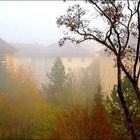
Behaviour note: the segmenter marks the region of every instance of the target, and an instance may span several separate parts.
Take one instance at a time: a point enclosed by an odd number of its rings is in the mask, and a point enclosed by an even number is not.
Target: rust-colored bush
[[[101,104],[97,104],[93,106],[89,106],[73,105],[71,106],[68,111],[64,111],[62,114],[57,117],[57,122],[58,126],[57,130],[52,133],[54,139],[64,139],[85,140],[90,140],[95,139],[93,140],[104,139],[102,140],[114,139],[112,133],[111,127],[107,119],[108,119],[103,105]]]

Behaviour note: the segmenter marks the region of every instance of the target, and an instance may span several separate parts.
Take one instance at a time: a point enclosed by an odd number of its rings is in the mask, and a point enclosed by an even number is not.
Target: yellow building
[[[17,71],[22,68],[33,77],[33,81],[34,79],[39,87],[40,87],[42,83],[46,83],[48,81],[47,77],[47,73],[49,73],[50,72],[54,62],[58,56],[59,57],[62,59],[63,65],[64,63],[66,73],[73,72],[74,72],[78,81],[78,79],[83,71],[89,66],[92,60],[91,57],[92,57],[90,53],[85,49],[78,47],[77,48],[73,46],[69,47],[69,46],[61,48],[55,45],[53,46],[42,48],[28,45],[24,45],[24,46],[20,48],[18,52],[13,56],[9,55],[7,57],[7,65],[9,70]]]
[[[108,93],[110,93],[113,88],[114,85],[117,84],[117,72],[115,66],[114,68],[115,62],[113,60],[114,57],[113,56],[99,55],[99,77],[103,91],[103,92]]]
[[[108,94],[110,94],[110,93],[113,88],[113,86],[117,84],[117,68],[115,67],[115,63],[116,63],[113,59],[116,57],[111,55],[110,56],[106,56],[108,55],[102,52],[98,54],[98,58],[99,62],[98,60],[99,68],[99,77],[103,91],[104,92]],[[125,75],[124,72],[122,72],[122,79]],[[139,81],[139,85],[140,87],[140,83]]]
[[[107,93],[105,94],[110,94],[111,90],[112,90],[114,85],[117,84],[117,72],[115,66],[114,68],[115,63],[113,60],[114,56],[108,56],[104,53],[100,51],[101,52],[92,55],[86,50],[85,50],[78,48],[72,47],[74,48],[62,48],[62,50],[57,45],[56,47],[44,48],[43,49],[43,53],[37,49],[35,53],[30,47],[30,49],[32,54],[30,54],[27,48],[14,55],[8,55],[7,58],[8,69],[13,69],[16,71],[22,68],[33,77],[33,80],[35,80],[38,86],[41,87],[41,83],[46,83],[48,79],[46,75],[50,72],[53,65],[53,63],[58,56],[61,57],[63,64],[64,64],[66,73],[73,72],[77,81],[81,78],[83,72],[88,69],[88,68],[92,63],[92,67],[93,75],[96,75],[92,78],[96,77],[95,82],[97,83],[92,83],[98,85],[100,81],[100,83],[102,87],[103,92]]]

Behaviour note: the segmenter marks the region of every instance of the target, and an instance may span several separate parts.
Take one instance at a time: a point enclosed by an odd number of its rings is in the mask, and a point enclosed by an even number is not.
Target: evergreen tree
[[[58,57],[57,57],[54,63],[50,73],[48,74],[47,75],[50,81],[49,85],[53,91],[54,92],[60,92],[64,86],[65,81],[66,79],[65,68],[63,64],[61,59]]]
[[[113,89],[110,96],[107,96],[106,101],[105,99],[107,109],[108,109],[110,116],[110,117],[112,121],[112,125],[114,125],[115,131],[119,131],[120,135],[121,135],[122,131],[123,132],[128,130],[125,130],[126,126],[125,120],[125,116],[122,107],[122,105],[118,96],[117,91],[117,85],[114,85]],[[122,88],[123,94],[129,110],[134,123],[136,132],[138,137],[140,137],[139,128],[140,130],[140,112],[139,103],[136,95],[135,93],[134,95],[135,91],[132,85],[128,79],[129,78],[125,77],[124,78],[122,81]]]
[[[11,78],[10,77],[10,76],[6,68],[6,60],[4,55],[0,54],[0,91],[6,91],[9,89],[6,87],[9,87]]]
[[[44,96],[48,95],[47,96],[47,100],[48,99],[52,102],[56,102],[54,103],[58,102],[56,100],[56,95],[61,94],[59,93],[63,92],[65,85],[66,81],[66,77],[65,68],[62,62],[61,58],[57,57],[56,60],[55,60],[50,73],[47,73],[47,75],[49,79],[49,84],[47,85],[42,84],[43,93],[45,94]]]
[[[123,77],[125,78],[122,81],[122,86],[123,94],[125,98],[125,100],[128,106],[131,116],[134,118],[140,113],[140,110],[137,97],[135,94],[132,94],[135,92],[133,87],[131,83],[130,82],[127,77]],[[110,98],[109,96],[107,96],[106,103],[108,110],[114,114],[115,114],[119,115],[117,116],[121,118],[119,119],[122,120],[122,115],[120,114],[123,114],[123,110],[122,109],[120,100],[117,93],[117,85],[114,85]],[[118,113],[115,113],[116,112]]]

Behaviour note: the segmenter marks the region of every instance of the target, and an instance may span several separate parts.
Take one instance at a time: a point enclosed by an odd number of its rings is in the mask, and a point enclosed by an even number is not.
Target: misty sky
[[[17,43],[15,42],[24,43],[34,43],[49,44],[58,42],[58,41],[63,35],[63,29],[61,28],[57,28],[56,21],[56,17],[60,16],[60,15],[64,14],[69,5],[73,5],[74,3],[78,3],[86,8],[86,7],[90,6],[84,2],[80,1],[78,2],[70,1],[65,3],[62,1],[0,1],[0,37],[8,42]]]

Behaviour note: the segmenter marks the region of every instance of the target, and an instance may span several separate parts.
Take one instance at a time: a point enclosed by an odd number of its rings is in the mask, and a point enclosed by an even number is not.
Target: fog
[[[56,18],[61,15],[65,13],[66,9],[71,5],[76,4],[78,2],[71,1],[66,2],[60,1],[1,1],[0,4],[0,28],[1,32],[0,33],[0,37],[9,42],[14,43],[32,43],[47,44],[57,43],[59,39],[63,36],[63,28],[57,28],[56,22]],[[86,9],[86,8],[91,9],[90,5],[82,1],[79,1],[78,3]],[[98,21],[95,21],[95,25],[99,26]]]
[[[66,28],[62,27],[59,29],[56,23],[56,18],[65,14],[68,6],[79,3],[83,8],[87,9],[88,15],[84,18],[92,18],[93,24],[89,24],[90,27],[94,26],[98,29],[106,29],[106,26],[99,16],[95,14],[95,11],[91,5],[83,1],[69,1],[65,2],[61,1],[0,1],[0,140],[83,140],[94,140],[98,139],[102,140],[113,139],[130,139],[130,135],[128,135],[124,113],[117,92],[117,73],[115,65],[114,56],[111,54],[105,53],[104,49],[105,47],[94,41],[89,40],[79,44],[77,44],[67,41],[61,48],[58,42],[62,37]],[[126,100],[132,112],[134,118],[138,117],[140,112],[135,94],[125,94]],[[122,88],[124,93],[130,92],[134,93],[134,89],[127,79],[122,76]]]
[[[1,1],[0,4],[0,31],[1,29],[0,35],[1,37],[9,42],[20,43],[34,43],[49,44],[56,43],[60,38],[63,34],[63,30],[58,28],[57,29],[56,21],[56,17],[64,13],[64,12],[70,4],[74,4],[76,2],[71,1],[71,2],[64,3],[63,1],[28,1]],[[83,1],[79,3],[83,4]]]
[[[64,28],[58,28],[56,22],[56,18],[61,15],[64,14],[69,5],[72,5],[77,2],[70,1],[66,3],[59,1],[28,1],[1,1],[0,6],[0,55],[0,112],[4,112],[0,116],[0,139],[48,139],[54,138],[53,134],[57,128],[55,120],[56,116],[63,112],[70,102],[79,103],[77,104],[84,105],[87,101],[91,103],[98,84],[97,80],[99,80],[98,67],[96,60],[99,52],[102,47],[98,47],[97,43],[89,41],[82,44],[76,45],[69,42],[60,48],[58,44],[59,39],[63,37],[63,32]],[[56,78],[55,87],[51,84],[52,82],[49,76],[56,66]],[[86,5],[81,0],[80,5]],[[86,94],[83,93],[88,90]]]

